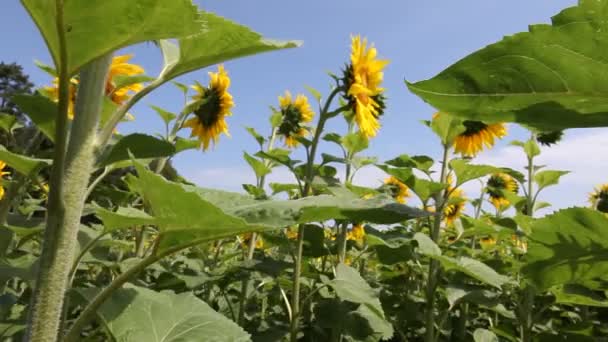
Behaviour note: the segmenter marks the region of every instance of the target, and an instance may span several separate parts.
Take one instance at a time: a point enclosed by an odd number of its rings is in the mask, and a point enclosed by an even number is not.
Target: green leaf
[[[532,158],[541,154],[540,148],[537,143],[535,139],[529,139],[522,146],[528,158]]]
[[[246,127],[247,132],[257,141],[260,146],[260,147],[265,143],[266,139],[261,135],[252,127]]]
[[[128,285],[118,290],[97,310],[99,320],[105,325],[115,341],[135,342],[139,341],[162,342],[191,342],[200,341],[202,336],[208,341],[243,342],[250,341],[250,336],[241,327],[213,309],[190,292],[175,294],[169,291],[157,292],[141,287]],[[91,299],[96,289],[77,289],[77,293],[86,300]]]
[[[322,96],[320,92],[314,88],[310,86],[306,86],[306,85],[304,86],[310,94],[319,102],[321,101]]]
[[[13,127],[17,121],[17,116],[6,113],[1,113],[0,111],[0,128],[8,132],[11,132]]]
[[[414,238],[418,245],[418,252],[424,255],[429,256],[438,256],[442,254],[441,250],[433,240],[425,234],[421,233],[415,233]]]
[[[196,139],[187,139],[179,137],[176,137],[175,146],[175,153],[178,153],[186,150],[193,149],[199,149],[201,145],[201,144],[200,140]]]
[[[388,174],[396,178],[401,182],[406,184],[408,180],[413,177],[413,172],[411,168],[403,167],[391,167],[387,165],[383,165],[381,164],[376,166]]]
[[[560,177],[569,173],[569,171],[547,170],[537,172],[534,176],[534,180],[537,184],[540,190],[549,186],[558,184]]]
[[[372,327],[377,333],[381,333],[382,339],[389,339],[393,334],[393,327],[386,319],[379,299],[376,293],[359,274],[356,270],[343,264],[339,264],[336,268],[336,278],[332,280],[329,284],[336,292],[337,295],[340,299],[361,304],[367,308],[377,319],[377,324],[373,324]]]
[[[113,212],[101,207],[96,207],[96,213],[104,223],[104,232],[111,232],[123,228],[129,228],[137,226],[154,225],[156,222],[155,218],[142,211],[132,208],[119,207],[117,211]]]
[[[283,42],[266,39],[257,33],[244,26],[238,24],[209,12],[200,12],[201,18],[204,24],[204,28],[202,32],[179,39],[179,59],[162,71],[161,77],[168,80],[189,72],[232,59],[269,51],[298,47],[301,43],[294,41]],[[175,24],[177,18],[169,18],[173,26],[180,26]]]
[[[55,122],[57,114],[57,104],[45,96],[38,94],[33,95],[17,95],[12,98],[12,100],[19,108],[23,112],[32,120],[38,129],[44,133],[47,138],[54,142],[55,134]]]
[[[134,133],[130,135],[123,137],[114,145],[112,147],[107,156],[100,162],[100,166],[104,166],[118,162],[131,159],[129,154],[131,153],[135,159],[142,159],[166,157],[173,155],[175,152],[175,147],[168,142],[145,134]]]
[[[608,47],[608,35],[606,17],[608,1],[581,0],[577,6],[566,9],[552,18],[552,25],[543,24],[530,26],[529,31],[505,37],[500,41],[470,54],[430,79],[415,83],[407,83],[408,89],[436,108],[471,120],[516,122],[547,131],[579,127],[597,127],[608,126],[608,89],[603,80],[608,68],[604,62],[604,52]]]
[[[178,0],[169,2],[161,0],[135,0],[131,1],[110,0],[106,1],[65,1],[64,13],[65,31],[68,60],[68,74],[74,74],[85,64],[101,56],[124,47],[138,43],[162,39],[179,38],[199,33],[204,30],[204,23],[197,10],[190,0]],[[55,2],[43,0],[21,0],[22,3],[36,24],[44,39],[56,65],[59,65],[59,35],[56,28],[56,19]],[[107,25],[110,17],[113,25]]]
[[[477,179],[493,173],[501,172],[500,168],[488,165],[479,165],[469,164],[468,161],[461,159],[455,159],[450,162],[450,166],[454,171],[457,179],[456,183],[456,187],[457,187],[471,180]]]
[[[342,136],[337,133],[326,133],[322,138],[324,141],[333,142],[340,146],[342,146]]]
[[[347,161],[343,158],[332,155],[326,153],[322,153],[321,155],[322,159],[322,164],[334,163],[338,163],[345,164],[346,162]]]
[[[574,284],[570,284],[551,288],[550,290],[555,296],[556,303],[576,305],[581,305],[599,307],[608,307],[608,299],[604,296],[599,295],[598,293],[587,288],[586,287]]]
[[[115,89],[119,89],[127,86],[139,83],[146,83],[155,80],[155,78],[145,75],[115,75],[112,79]]]
[[[608,279],[608,220],[603,213],[584,208],[569,208],[531,222],[531,233],[528,237],[528,252],[526,256],[526,265],[521,269],[526,278],[542,290],[558,285],[569,284],[578,284],[593,289],[605,288]]]
[[[409,177],[411,178],[406,179],[404,183],[419,197],[421,201],[425,202],[433,196],[439,192],[447,187],[447,184],[444,184],[431,181],[413,176]]]
[[[451,115],[441,114],[430,122],[430,126],[431,128],[441,140],[442,144],[447,146],[452,145],[455,138],[466,130],[465,126],[462,124],[462,120]]]
[[[385,162],[386,164],[397,167],[406,167],[415,168],[427,173],[429,172],[434,163],[433,159],[427,156],[423,155],[410,156],[406,154],[403,154],[395,158]]]
[[[159,107],[154,105],[150,105],[150,106],[161,118],[166,125],[167,125],[173,120],[177,117],[177,115],[171,112],[165,110]]]
[[[486,329],[481,328],[477,328],[473,333],[473,337],[475,342],[498,342],[499,340],[497,336],[491,331]]]
[[[52,161],[45,159],[38,159],[25,156],[13,153],[9,151],[3,146],[0,145],[0,159],[18,172],[27,176],[32,177],[36,176],[41,169],[47,166],[51,165]]]
[[[284,192],[288,192],[290,191],[299,189],[299,188],[298,184],[286,183],[270,183],[269,185],[273,192],[273,195],[279,193]]]
[[[257,178],[260,178],[270,173],[271,171],[272,170],[261,161],[244,152],[243,154],[244,158],[251,167],[255,173]]]
[[[369,144],[369,140],[365,136],[359,132],[350,133],[342,137],[341,142],[344,147],[351,155],[359,152],[367,148]]]

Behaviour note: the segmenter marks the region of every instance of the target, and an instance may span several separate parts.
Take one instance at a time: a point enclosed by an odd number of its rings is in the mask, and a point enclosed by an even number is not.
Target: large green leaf
[[[311,197],[290,201],[259,201],[250,196],[217,190],[204,189],[193,186],[168,181],[147,169],[139,163],[134,162],[139,178],[130,177],[129,182],[132,188],[141,194],[149,206],[154,220],[162,235],[159,251],[173,247],[180,246],[231,236],[245,232],[282,228],[295,224],[336,219],[344,219],[356,222],[396,223],[411,218],[429,215],[420,210],[395,203],[390,198],[381,196],[368,200],[360,199],[354,195],[349,197],[324,195]],[[111,226],[118,228],[116,223],[136,225],[141,215],[127,215],[124,222],[114,220]],[[142,223],[150,222],[144,217]]]
[[[175,147],[167,141],[143,134],[135,133],[123,137],[115,144],[112,147],[105,158],[100,162],[101,166],[105,166],[114,163],[131,159],[130,154],[132,154],[134,158],[141,159],[167,157],[173,155],[175,152]]]
[[[555,285],[572,284],[579,284],[594,289],[606,289],[608,282],[608,219],[603,213],[584,208],[571,208],[562,210],[531,223],[531,233],[528,237],[528,252],[526,256],[526,264],[522,270],[525,276],[540,289],[546,289]]]
[[[169,291],[157,292],[145,288],[127,285],[116,291],[97,311],[98,316],[116,341],[131,342],[147,341],[152,342],[192,342],[204,340],[209,341],[241,342],[250,341],[250,336],[238,325],[214,310],[201,300],[191,293],[175,294]],[[89,289],[76,290],[86,300],[91,299],[95,292]]]
[[[165,67],[160,75],[165,79],[171,79],[183,74],[228,60],[264,52],[296,47],[301,44],[295,41],[285,42],[269,40],[243,26],[209,12],[201,12],[201,16],[204,23],[204,30],[194,35],[179,39],[179,47],[168,41],[163,41],[162,45],[165,58]],[[176,25],[174,19],[171,19],[172,25]]]
[[[492,173],[500,172],[501,170],[496,167],[488,165],[481,165],[469,164],[468,161],[461,159],[455,159],[450,162],[450,166],[454,171],[456,175],[456,186],[459,186],[471,180],[483,177]]]
[[[27,176],[36,176],[39,171],[44,167],[50,165],[52,161],[50,160],[33,158],[13,153],[7,150],[4,146],[0,146],[0,159],[18,172]]]
[[[64,16],[69,73],[74,74],[80,67],[98,57],[123,47],[146,41],[151,41],[161,39],[180,38],[201,32],[205,24],[191,0],[177,0],[173,1],[157,0],[132,0],[128,1],[116,0],[93,1],[83,0],[65,1]],[[47,44],[54,61],[58,66],[59,56],[59,36],[56,26],[56,16],[55,1],[41,0],[20,0],[38,27]]]
[[[608,84],[605,80],[608,72],[604,51],[608,50],[608,1],[580,0],[578,6],[568,8],[552,18],[552,25],[543,24],[530,26],[529,31],[509,36],[462,59],[429,80],[406,84],[411,91],[436,108],[466,118],[476,120],[517,122],[548,131],[567,128],[608,126]]]
[[[591,306],[602,307],[608,307],[608,299],[604,296],[601,295],[596,292],[586,288],[586,287],[574,284],[570,284],[562,286],[557,286],[550,289],[550,290],[555,296],[556,303]]]
[[[565,175],[569,173],[569,171],[549,170],[538,171],[534,176],[534,179],[538,186],[539,186],[539,190],[545,188],[549,186],[558,184],[559,180],[560,180],[561,176]]]
[[[389,339],[393,334],[393,327],[386,319],[379,299],[377,294],[359,274],[356,270],[343,264],[339,264],[336,268],[336,278],[332,280],[329,284],[336,292],[337,296],[341,299],[360,304],[366,308],[369,314],[372,314],[376,319],[370,321],[370,326],[377,333],[381,334],[382,339]]]
[[[48,138],[52,141],[54,141],[55,135],[55,122],[57,114],[57,104],[52,101],[47,97],[39,94],[31,95],[22,94],[14,96],[12,100],[19,108],[22,111],[35,123],[37,128]]]

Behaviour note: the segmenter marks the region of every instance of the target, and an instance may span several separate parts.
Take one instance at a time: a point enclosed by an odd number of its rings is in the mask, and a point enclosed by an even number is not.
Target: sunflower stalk
[[[40,266],[30,312],[28,329],[26,333],[26,341],[57,341],[65,293],[68,287],[69,275],[74,259],[78,230],[90,175],[93,170],[96,132],[101,112],[107,74],[111,59],[111,53],[99,58],[86,65],[82,70],[80,76],[81,83],[75,105],[76,115],[72,126],[69,143],[66,150],[69,75],[67,73],[66,51],[60,55],[61,64],[59,68],[59,104],[57,128],[55,140],[55,154],[51,178],[47,224],[45,230]],[[63,1],[57,1],[57,21],[59,32],[64,32],[63,15]],[[60,33],[61,47],[65,50],[65,37]]]
[[[425,321],[426,329],[426,333],[425,342],[434,342],[437,338],[435,331],[435,323],[434,310],[435,296],[439,274],[441,270],[439,262],[433,259],[430,262],[429,269],[426,293],[426,317]],[[436,205],[436,211],[434,216],[433,225],[430,238],[435,242],[438,242],[443,215],[443,211],[448,195],[448,190],[446,189],[436,195],[435,199]],[[448,170],[449,144],[443,144],[442,168],[440,174],[440,183],[446,183]]]
[[[304,197],[311,195],[312,189],[314,162],[317,149],[321,135],[327,120],[336,115],[344,108],[342,107],[329,113],[329,108],[333,100],[343,89],[340,87],[335,87],[328,97],[320,113],[319,118],[309,153],[306,167],[305,184],[301,196]],[[304,240],[304,231],[305,225],[298,225],[296,253],[294,257],[295,268],[294,268],[291,304],[292,316],[290,324],[290,342],[296,342],[299,328],[300,302],[300,284],[301,268]]]

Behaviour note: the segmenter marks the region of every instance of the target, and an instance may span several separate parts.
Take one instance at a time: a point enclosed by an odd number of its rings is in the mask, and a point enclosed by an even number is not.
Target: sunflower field
[[[48,76],[48,83],[34,92],[17,94],[9,99],[25,117],[0,112],[0,341],[66,342],[87,341],[155,342],[224,341],[478,341],[608,341],[608,183],[586,190],[589,200],[574,207],[554,211],[543,193],[570,172],[539,163],[539,156],[560,143],[566,129],[608,126],[608,0],[583,0],[551,17],[551,24],[540,24],[471,53],[427,80],[405,83],[391,94],[411,92],[435,109],[418,127],[433,133],[440,154],[401,154],[384,161],[368,154],[368,147],[381,132],[388,103],[383,81],[390,58],[361,32],[342,42],[344,63],[327,74],[327,89],[307,88],[307,94],[287,90],[268,100],[269,113],[259,115],[265,130],[230,126],[232,112],[239,99],[232,92],[231,69],[222,62],[301,46],[299,41],[270,40],[247,27],[196,6],[191,0],[20,0],[47,47],[51,61],[36,63]],[[191,149],[208,155],[231,134],[250,135],[243,157],[256,183],[242,185],[241,193],[201,187],[182,176],[171,162],[176,155]],[[117,127],[123,121],[143,120],[133,106],[162,86],[177,88],[181,111],[168,111],[162,102],[150,106],[164,124],[163,132],[122,134]],[[498,166],[476,162],[477,155],[507,139],[526,167],[514,167],[511,159]],[[163,54],[159,75],[149,75],[124,48],[144,43]],[[375,188],[356,183],[355,174],[367,168],[381,169],[386,178]],[[195,84],[177,83],[176,78],[208,67]],[[528,138],[516,141],[508,136],[508,125],[524,127]],[[276,172],[288,172],[293,182],[272,182],[270,176]]]

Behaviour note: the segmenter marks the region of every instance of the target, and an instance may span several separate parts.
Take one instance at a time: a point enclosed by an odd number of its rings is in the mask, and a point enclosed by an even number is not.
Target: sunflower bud
[[[550,146],[556,144],[561,141],[562,138],[564,133],[563,131],[553,131],[549,132],[542,132],[537,134],[536,138],[537,142],[545,146]]]

